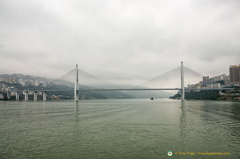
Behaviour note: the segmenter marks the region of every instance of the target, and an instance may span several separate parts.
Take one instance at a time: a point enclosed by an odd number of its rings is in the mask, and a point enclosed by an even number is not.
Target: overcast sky
[[[0,0],[0,73],[20,73],[50,77],[59,77],[71,70],[78,64],[80,69],[112,82],[125,83],[139,83],[151,79],[179,66],[181,61],[188,67],[204,75],[214,76],[224,73],[228,74],[229,65],[240,63],[240,0]]]

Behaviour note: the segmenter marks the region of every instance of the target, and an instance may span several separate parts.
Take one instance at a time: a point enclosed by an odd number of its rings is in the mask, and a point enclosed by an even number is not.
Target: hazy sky
[[[139,83],[151,79],[168,71],[180,65],[181,60],[188,67],[204,75],[214,76],[224,73],[228,73],[229,65],[240,63],[240,0],[0,0],[0,73],[20,73],[50,77],[58,77],[73,69],[77,63],[80,69],[112,82],[120,82]]]

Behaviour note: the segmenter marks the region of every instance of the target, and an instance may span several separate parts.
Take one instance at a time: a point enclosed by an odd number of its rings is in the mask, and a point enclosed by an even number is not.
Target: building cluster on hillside
[[[18,90],[17,89],[16,87],[19,87],[16,85],[21,85],[23,87],[32,87],[30,86],[37,87],[42,87],[44,88],[52,84],[48,81],[40,78],[36,78],[28,75],[18,74],[3,74],[1,75],[0,76],[0,91],[3,92],[11,92],[13,93]]]
[[[32,86],[40,86],[45,87],[50,83],[43,80],[34,79],[28,78],[32,76],[25,76],[21,74],[4,74],[0,76],[0,82],[4,82],[12,84],[19,84],[25,87]]]
[[[188,88],[195,88],[199,89],[202,88],[206,88],[210,89],[217,88],[217,89],[227,87],[239,87],[240,85],[240,64],[238,65],[230,65],[229,70],[229,75],[224,74],[216,76],[210,78],[209,76],[203,76],[203,80],[196,84],[188,85]]]

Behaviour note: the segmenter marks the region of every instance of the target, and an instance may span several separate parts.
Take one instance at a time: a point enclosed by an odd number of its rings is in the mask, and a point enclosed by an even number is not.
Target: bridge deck
[[[181,88],[123,88],[125,89],[120,88],[104,89],[98,88],[100,89],[79,89],[79,91],[149,91],[153,90],[151,91],[157,90],[155,91],[160,90],[181,90]],[[214,89],[206,88],[185,88],[185,90],[232,90],[236,88],[212,88]],[[47,92],[70,92],[75,90],[22,90],[25,91],[30,91]],[[0,93],[4,92],[5,91],[0,91]],[[23,92],[21,91],[16,91],[19,92]]]
[[[124,89],[120,88],[104,89],[98,88],[100,89],[79,89],[79,91],[143,91],[158,90],[181,90],[181,88],[122,88]],[[185,88],[185,90],[232,90],[235,88],[211,88],[213,89],[207,88]],[[75,91],[73,90],[40,90],[43,91],[51,92],[60,91]]]

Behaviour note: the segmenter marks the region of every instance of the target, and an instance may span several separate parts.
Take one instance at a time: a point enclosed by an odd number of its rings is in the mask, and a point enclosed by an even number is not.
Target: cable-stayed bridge
[[[82,91],[153,91],[157,90],[166,91],[181,91],[181,100],[185,100],[185,90],[230,90],[233,88],[217,88],[213,89],[201,88],[185,88],[186,83],[197,83],[202,79],[202,75],[188,68],[183,66],[183,61],[180,66],[168,72],[154,78],[137,86],[125,87],[121,87],[108,82],[93,75],[79,69],[77,64],[76,68],[67,73],[59,78],[58,79],[59,81],[68,83],[73,84],[74,82],[74,89],[56,90],[34,90],[33,92],[34,100],[37,100],[37,93],[42,92],[43,101],[47,100],[47,92],[63,92],[70,91],[74,92],[74,98],[77,102],[79,99],[79,92]],[[24,90],[23,92],[25,97],[25,101],[28,101],[28,96],[29,90]],[[16,92],[16,100],[19,100],[19,92]],[[83,85],[91,87],[86,88],[82,88]]]

